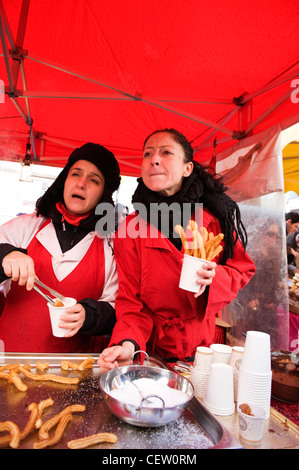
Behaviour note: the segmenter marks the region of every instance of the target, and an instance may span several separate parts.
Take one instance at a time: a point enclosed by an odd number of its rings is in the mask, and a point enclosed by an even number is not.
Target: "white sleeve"
[[[35,212],[31,214],[25,214],[17,217],[11,220],[0,226],[0,243],[7,243],[12,245],[18,248],[22,248],[26,249],[37,231],[44,221],[46,219],[43,217],[37,217]]]
[[[0,226],[0,243],[7,243],[12,245],[17,248],[21,248],[26,249],[37,231],[44,221],[44,217],[36,217],[36,213],[31,214],[26,214],[17,217],[11,220]],[[11,283],[11,279],[7,279],[0,284],[3,286],[3,290],[5,297],[10,289]]]

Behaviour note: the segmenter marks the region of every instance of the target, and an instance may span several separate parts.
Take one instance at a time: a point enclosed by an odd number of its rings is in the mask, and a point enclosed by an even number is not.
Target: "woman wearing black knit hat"
[[[119,166],[114,154],[99,144],[88,143],[72,152],[65,167],[45,193],[36,203],[36,213],[23,215],[8,222],[0,227],[0,257],[1,261],[0,280],[3,284],[6,295],[5,307],[0,318],[0,339],[3,343],[5,351],[24,352],[93,352],[107,344],[107,339],[115,322],[114,302],[118,287],[118,282],[113,250],[109,235],[102,235],[95,227],[102,216],[96,214],[96,207],[103,202],[113,205],[112,194],[118,189],[120,182],[120,173]],[[77,299],[77,304],[73,307],[69,307],[66,315],[61,316],[61,327],[67,329],[64,338],[53,337],[47,302],[33,290],[35,277],[63,295]]]
[[[209,346],[214,340],[216,314],[237,295],[238,291],[247,284],[255,272],[255,265],[245,250],[247,241],[246,232],[241,222],[239,209],[236,203],[226,195],[222,183],[194,160],[192,147],[183,135],[174,129],[165,129],[154,132],[145,140],[141,176],[132,201],[137,212],[128,216],[118,230],[114,246],[119,278],[119,290],[116,302],[117,321],[113,331],[109,347],[103,350],[98,362],[102,370],[115,368],[115,361],[122,363],[128,362],[136,348],[167,357],[183,359],[194,356],[197,346],[204,345]],[[195,294],[179,288],[179,282],[184,249],[180,238],[173,228],[179,223],[185,230],[190,216],[200,221],[203,227],[215,235],[222,232],[224,236],[223,251],[211,261],[207,261],[198,272],[199,291]],[[171,207],[178,208],[177,213],[170,211]]]

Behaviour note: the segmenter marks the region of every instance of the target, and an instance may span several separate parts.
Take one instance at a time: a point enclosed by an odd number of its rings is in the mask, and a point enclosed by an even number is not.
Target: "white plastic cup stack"
[[[222,363],[211,363],[210,373],[208,379],[206,394],[204,400],[204,404],[211,413],[216,415],[225,416],[231,415],[235,412],[235,408],[233,386],[233,369],[230,365]]]
[[[253,403],[265,409],[266,413],[266,419],[268,419],[270,415],[271,389],[272,381],[271,360],[270,337],[267,333],[256,331],[248,331],[246,337],[241,366],[239,372],[238,395],[237,404],[238,406],[243,403]]]
[[[72,306],[76,304],[77,303],[76,299],[68,297],[66,297],[63,302],[65,306],[61,307],[57,307],[53,306],[50,302],[47,303],[49,310],[52,328],[53,335],[56,337],[64,337],[66,333],[70,331],[70,330],[65,329],[58,326],[61,321],[60,318],[65,312],[67,308]]]
[[[212,362],[213,351],[208,347],[201,346],[197,347],[193,366],[191,372],[190,382],[193,384],[195,396],[198,398],[204,398],[205,396],[207,386],[207,382],[209,375]]]
[[[197,282],[198,277],[197,272],[201,267],[205,260],[185,254],[183,260],[182,268],[180,277],[179,288],[192,292],[197,293],[201,286]]]
[[[209,347],[212,349],[213,353],[213,357],[212,362],[215,363],[224,363],[228,364],[229,362],[232,350],[232,347],[228,345],[223,344],[219,344],[215,343],[217,344],[213,344]]]
[[[239,371],[241,366],[243,353],[244,351],[244,347],[237,346],[233,346],[232,349],[231,355],[229,361],[229,366],[230,364],[233,368],[233,372],[234,392],[234,401],[237,402],[238,391]]]

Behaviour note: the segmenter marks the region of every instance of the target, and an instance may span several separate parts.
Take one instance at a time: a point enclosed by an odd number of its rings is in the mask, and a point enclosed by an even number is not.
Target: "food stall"
[[[63,167],[69,151],[83,143],[100,139],[116,153],[123,175],[139,176],[144,137],[158,127],[176,127],[186,134],[194,146],[196,160],[209,165],[222,176],[231,196],[239,203],[248,235],[248,251],[257,265],[257,275],[229,306],[219,313],[224,323],[230,326],[225,340],[231,344],[241,344],[247,330],[265,331],[271,335],[271,348],[277,350],[289,349],[289,302],[286,266],[282,165],[280,131],[298,121],[297,61],[298,27],[298,2],[286,0],[278,6],[254,0],[248,5],[233,1],[211,5],[200,2],[200,12],[185,8],[185,2],[166,3],[153,1],[150,12],[144,3],[138,9],[135,2],[67,2],[59,9],[54,2],[36,2],[0,0],[0,27],[2,51],[0,58],[1,147],[0,158],[21,162],[29,141],[33,150],[28,162]],[[0,437],[3,447],[28,448],[68,448],[69,442],[96,434],[105,434],[93,447],[104,449],[167,449],[240,448],[237,411],[229,416],[221,417],[208,411],[201,399],[192,396],[188,408],[172,423],[154,428],[141,428],[125,423],[111,414],[99,385],[100,375],[94,355],[92,365],[82,367],[87,355],[42,355],[5,353],[4,345],[0,344],[0,415],[4,433]],[[298,409],[273,398],[270,417],[266,422],[261,448],[299,448]],[[39,435],[39,429],[48,421],[56,426],[52,440]],[[157,18],[167,18],[168,28],[162,20],[153,35],[144,24],[145,17],[151,26]],[[174,371],[174,363],[167,364],[159,358],[151,358],[151,365]],[[74,407],[63,421],[51,420],[67,407]],[[244,53],[235,53],[235,44],[239,44]],[[169,26],[176,26],[175,33],[169,34]],[[16,424],[21,431],[21,437],[16,436]],[[277,31],[288,31],[281,38]],[[66,360],[71,366],[61,367]],[[236,21],[237,12],[241,22]]]

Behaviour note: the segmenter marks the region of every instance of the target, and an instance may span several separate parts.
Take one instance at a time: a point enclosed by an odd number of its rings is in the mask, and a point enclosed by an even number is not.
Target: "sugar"
[[[149,395],[155,395],[155,397],[151,397],[143,402],[143,407],[162,407],[161,398],[164,402],[166,408],[174,407],[186,403],[189,397],[185,392],[172,388],[165,384],[164,383],[147,378],[141,378],[133,381],[140,391],[140,394],[135,386],[131,384],[128,380],[123,387],[111,391],[109,395],[129,405],[139,406],[142,398],[141,395],[145,397]]]

